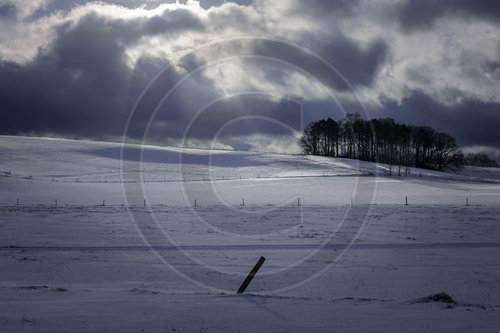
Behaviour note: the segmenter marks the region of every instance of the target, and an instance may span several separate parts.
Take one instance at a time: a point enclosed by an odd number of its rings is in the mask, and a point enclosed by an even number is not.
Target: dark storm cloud
[[[15,19],[17,15],[16,12],[17,12],[15,6],[14,6],[10,4],[6,4],[4,5],[0,5],[0,19],[5,20],[11,20]]]
[[[204,30],[202,23],[186,10],[180,9],[149,19],[134,19],[130,20],[112,19],[91,13],[84,16],[77,23],[66,23],[57,29],[57,35],[51,45],[42,50],[33,61],[25,65],[3,62],[0,66],[0,107],[4,116],[0,126],[0,132],[4,134],[32,133],[37,134],[52,133],[80,137],[112,137],[121,135],[130,110],[139,94],[149,81],[168,62],[157,59],[141,58],[133,70],[125,64],[125,49],[143,36],[173,34],[189,30]],[[195,124],[191,137],[196,138],[207,138],[235,115],[251,114],[270,117],[300,130],[295,118],[288,117],[295,108],[285,102],[271,101],[267,98],[253,98],[252,103],[245,98],[233,98],[230,102],[218,103],[216,111],[210,110],[211,116],[202,116],[203,122]],[[324,52],[335,67],[340,68],[344,76],[354,85],[370,85],[377,69],[385,57],[386,47],[382,41],[373,43],[365,51],[347,39],[337,39],[328,45]],[[151,132],[172,137],[181,137],[181,131],[201,102],[217,96],[214,84],[201,75],[197,80],[204,83],[204,87],[187,88],[187,93],[180,92],[173,95],[163,109],[168,108],[169,112],[160,112]],[[306,52],[299,51],[289,45],[262,41],[253,50],[259,54],[289,62],[316,76],[323,82],[337,90],[348,90],[346,83],[323,63]],[[133,137],[140,138],[151,111],[155,106],[146,103],[129,133]],[[259,126],[239,126],[243,133],[283,134],[274,126],[263,125],[261,121]],[[203,64],[203,59],[185,58],[181,66],[189,70]],[[175,82],[181,75],[172,67],[165,80]],[[158,127],[164,130],[160,134]]]
[[[222,97],[220,93],[210,87],[214,85],[210,81],[208,86],[204,84],[206,79],[201,73],[197,73],[176,87],[160,105],[158,110],[148,131],[148,139],[150,143],[160,142],[167,137],[210,141],[216,136],[221,139],[254,134],[268,134],[274,136],[289,135],[295,131],[300,132],[303,127],[303,121],[301,105],[297,102],[283,99],[273,95],[255,92],[243,92],[239,94]],[[156,102],[162,98],[165,91],[172,85],[178,83],[170,80],[171,75],[166,75],[164,80],[162,74],[140,102],[136,110],[137,119],[148,118],[155,106]],[[146,131],[144,122],[134,121],[133,130],[138,132],[135,136],[142,134]],[[197,87],[192,85],[200,82],[203,84]]]
[[[324,15],[336,14],[347,15],[352,14],[359,2],[358,0],[332,0],[328,1],[320,0],[314,0],[302,1],[298,0],[292,8],[291,12],[295,14],[306,15],[311,16],[316,18],[326,16]]]
[[[488,73],[493,73],[498,70],[500,70],[500,61],[486,61],[484,65],[484,70]]]
[[[378,69],[387,60],[388,54],[388,48],[386,43],[382,40],[375,41],[365,50],[361,49],[357,44],[346,38],[340,38],[330,43],[321,50],[321,54],[347,79],[352,86],[369,86],[373,81]]]
[[[249,55],[259,55],[294,65],[342,95],[348,95],[351,89],[343,77],[355,88],[365,88],[378,97],[383,96],[385,87],[380,80],[399,78],[396,71],[405,68],[407,81],[432,87],[434,78],[426,74],[430,64],[418,64],[420,54],[415,54],[407,69],[395,62],[408,60],[393,58],[392,51],[407,45],[398,40],[392,41],[387,36],[405,36],[399,31],[391,31],[386,35],[372,35],[361,46],[350,33],[341,27],[341,22],[351,23],[365,19],[362,1],[321,1],[287,1],[284,6],[285,14],[259,12],[256,6],[248,8],[229,5],[200,14],[185,7],[166,11],[153,17],[119,19],[107,14],[97,14],[97,9],[85,8],[89,13],[76,22],[69,17],[56,31],[52,43],[40,49],[38,55],[28,63],[0,62],[0,134],[53,134],[77,137],[112,138],[121,136],[129,113],[142,90],[158,72],[168,64],[168,60],[142,56],[132,69],[125,58],[126,50],[152,37],[157,37],[166,43],[188,32],[198,32],[201,40],[210,40],[214,35],[246,31],[266,34],[266,15],[282,15],[283,24],[277,24],[277,35],[289,36],[300,45],[305,45],[328,61],[341,75],[334,74],[329,66],[305,50],[301,51],[291,45],[264,40],[248,45],[228,42],[226,47],[246,47]],[[418,91],[404,91],[410,95],[400,105],[388,100],[375,116],[390,116],[398,120],[414,124],[426,124],[455,136],[462,145],[500,146],[496,125],[500,122],[499,104],[479,102],[492,99],[473,90],[474,86],[464,87],[472,81],[453,86],[446,90],[436,87],[436,96],[464,101],[454,106],[444,106],[430,96]],[[195,139],[210,139],[222,126],[236,117],[246,115],[267,117],[297,129],[298,105],[293,102],[254,96],[240,96],[218,102],[195,121],[188,137]],[[201,73],[190,78],[160,109],[151,128],[151,138],[160,141],[165,137],[180,138],[187,124],[203,104],[220,96],[221,90],[209,75]],[[433,23],[441,16],[473,17],[496,22],[500,6],[496,1],[437,0],[408,1],[398,8],[400,16],[394,18],[406,32],[423,27],[432,35],[440,33],[433,30]],[[305,109],[303,123],[330,116],[338,120],[347,112],[363,112],[357,103],[344,102],[345,110],[316,96],[300,95],[301,83],[291,82],[291,76],[274,63],[266,67],[261,59],[251,66],[245,63],[243,68],[253,78],[261,78],[265,87],[290,87],[290,95],[309,104]],[[280,136],[290,133],[285,128],[263,121],[241,121],[228,128],[221,136],[227,138],[258,133]],[[151,92],[151,103],[144,103],[129,131],[131,137],[141,139],[152,110],[164,92],[160,90]],[[168,87],[178,81],[186,72],[205,64],[206,58],[195,56],[182,60],[179,66],[170,68],[162,83]],[[70,2],[55,0],[45,8],[40,8],[29,21],[58,9],[68,10],[75,5],[88,1]],[[481,72],[494,78],[500,66],[491,54],[480,61]],[[18,14],[13,6],[0,6],[0,19],[15,21]],[[16,36],[12,44],[5,43],[6,56],[17,59],[15,49],[22,37]],[[300,29],[286,30],[297,16],[302,19]],[[473,67],[476,60],[463,58],[464,68]],[[138,2],[123,0],[119,3],[133,9]],[[456,76],[447,76],[447,68],[443,68],[443,78],[452,82]],[[367,21],[376,24],[377,18],[367,17]],[[249,83],[249,89],[259,89]],[[466,95],[480,97],[466,99]]]
[[[202,28],[201,24],[183,9],[151,20],[113,20],[91,13],[86,15],[76,23],[68,23],[58,28],[56,37],[51,45],[40,51],[37,57],[30,63],[23,65],[7,62],[0,63],[0,109],[2,113],[1,134],[52,134],[76,137],[105,138],[119,137],[123,132],[126,121],[134,103],[146,85],[168,62],[154,58],[141,58],[132,69],[125,62],[125,47],[141,37],[160,33]],[[186,83],[184,88],[172,95],[160,111],[152,127],[151,137],[159,140],[169,137],[180,138],[194,111],[203,106],[201,102],[216,98],[217,93],[212,82],[201,76],[197,80],[206,84],[200,88]],[[209,138],[234,115],[250,114],[273,117],[289,123],[283,111],[286,107],[279,102],[256,98],[250,103],[244,98],[235,98],[232,103],[220,102],[218,106],[202,116],[190,134],[190,138]],[[144,110],[137,110],[137,116],[128,133],[136,139],[141,139],[147,122],[156,104],[144,103]],[[175,67],[170,67],[160,87],[170,86],[182,77]],[[270,132],[269,126],[246,125],[244,133]],[[186,57],[181,65],[188,69],[202,65],[200,59]],[[144,100],[158,101],[165,90],[147,92],[157,97]],[[294,128],[299,131],[301,127],[295,123]]]
[[[366,86],[371,84],[379,68],[384,62],[388,54],[388,49],[386,43],[381,40],[374,42],[365,50],[347,38],[342,36],[337,38],[325,45],[321,47],[318,53],[326,62],[304,50],[301,50],[291,45],[284,43],[277,43],[273,41],[264,41],[255,44],[254,49],[257,54],[286,62],[297,67],[306,73],[316,78],[326,86],[338,91],[350,91],[351,87],[362,86]]]
[[[63,26],[58,29],[57,36],[53,43],[39,54],[33,61],[25,65],[21,65],[5,62],[0,64],[0,107],[3,119],[0,125],[0,132],[7,134],[30,133],[42,134],[47,132],[73,136],[100,137],[118,135],[122,129],[126,115],[131,106],[131,94],[138,94],[132,88],[143,87],[146,82],[131,82],[131,79],[139,79],[147,76],[139,72],[147,70],[144,60],[140,61],[135,71],[130,69],[124,62],[124,45],[106,25],[105,19],[94,14],[89,14],[81,19],[74,27]],[[160,68],[160,64],[153,66],[148,67]]]
[[[474,17],[483,18],[498,24],[500,20],[500,2],[496,0],[418,0],[409,1],[401,8],[399,17],[400,25],[406,30],[410,30],[420,28],[430,28],[438,18],[447,15],[459,15],[465,17]]]
[[[435,101],[429,96],[421,92],[416,91],[409,97],[404,100],[401,105],[397,105],[391,102],[386,103],[383,111],[388,116],[400,121],[410,124],[419,125],[428,125],[439,131],[445,132],[457,138],[457,143],[464,146],[473,145],[479,145],[500,147],[500,133],[498,129],[498,124],[500,124],[500,104],[496,103],[487,103],[471,99],[465,101],[460,104],[453,106],[445,106]]]
[[[130,45],[144,37],[151,37],[157,35],[167,36],[195,30],[203,30],[204,26],[196,16],[191,12],[185,9],[180,8],[175,10],[166,10],[160,15],[149,18],[117,19],[106,18],[92,13],[88,14],[78,21],[76,27],[72,28],[72,23],[68,23],[59,28],[59,32],[55,47],[62,42],[77,43],[71,39],[82,38],[86,40],[96,38],[105,39],[114,44],[119,41],[123,47]],[[90,51],[100,51],[99,45],[91,45],[98,48],[89,50]],[[96,36],[95,33],[103,34],[103,36]]]
[[[208,108],[196,118],[192,125],[188,134],[198,138],[212,139],[220,129],[219,137],[224,138],[235,136],[244,136],[256,133],[275,135],[286,135],[293,131],[302,131],[303,119],[300,105],[292,101],[288,101],[282,100],[278,102],[269,99],[269,96],[261,95],[243,95],[237,97],[229,98],[215,104]]]

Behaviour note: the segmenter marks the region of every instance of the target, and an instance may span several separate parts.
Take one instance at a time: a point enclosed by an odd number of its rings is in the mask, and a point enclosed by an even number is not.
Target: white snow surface
[[[500,168],[467,167],[456,172],[442,172],[369,163],[346,159],[236,151],[145,146],[132,148],[144,150],[141,170],[143,193],[132,197],[125,192],[127,179],[120,172],[120,143],[25,137],[0,136],[0,332],[392,332],[497,332],[500,319],[500,196]],[[331,260],[312,262],[318,272],[308,279],[288,286],[287,270],[299,264],[326,245],[348,216],[357,209],[365,211],[358,229],[349,231],[355,236],[347,249],[338,251]],[[132,215],[144,211],[155,217],[162,237],[168,237],[169,245],[153,252]],[[266,261],[244,294],[235,296],[236,290],[260,256],[266,256]],[[192,260],[179,269],[164,259],[179,249]],[[423,302],[422,298],[441,292],[451,295],[457,303]],[[283,289],[268,291],[268,281],[278,272],[284,272]],[[214,288],[221,273],[236,277],[231,285]],[[359,183],[373,190],[368,193],[360,191]],[[197,274],[199,267],[207,268],[208,274]],[[208,189],[214,189],[216,197],[206,196]]]

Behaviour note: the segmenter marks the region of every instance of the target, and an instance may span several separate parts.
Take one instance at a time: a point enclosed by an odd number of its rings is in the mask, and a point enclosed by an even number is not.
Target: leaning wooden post
[[[240,287],[237,292],[239,294],[243,294],[243,293],[246,289],[258,271],[262,265],[264,263],[265,259],[262,255],[260,258],[249,274]]]

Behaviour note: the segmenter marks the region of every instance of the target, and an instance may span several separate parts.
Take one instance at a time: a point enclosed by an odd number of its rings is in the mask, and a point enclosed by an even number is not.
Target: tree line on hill
[[[347,158],[411,167],[415,167],[440,170],[459,168],[465,165],[490,166],[497,166],[497,163],[484,154],[476,153],[471,153],[464,155],[457,145],[455,138],[445,133],[439,132],[428,126],[413,126],[397,122],[391,118],[364,120],[358,113],[347,115],[344,119],[337,121],[330,118],[313,122],[307,125],[299,141],[304,154]]]
[[[485,167],[499,167],[499,165],[497,161],[491,159],[487,154],[481,153],[468,153],[464,155],[464,159],[463,161],[464,165],[476,166]]]

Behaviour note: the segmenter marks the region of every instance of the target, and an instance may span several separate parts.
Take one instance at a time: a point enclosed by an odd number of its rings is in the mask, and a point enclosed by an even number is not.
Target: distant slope
[[[181,154],[183,164],[186,169],[185,176],[189,176],[189,170],[199,166],[211,165],[213,176],[228,179],[278,177],[339,176],[367,175],[374,172],[380,176],[389,176],[389,166],[385,164],[378,164],[350,159],[254,152],[146,146],[143,161],[146,178],[152,181],[177,180]],[[120,153],[121,143],[13,136],[0,136],[0,171],[2,175],[19,178],[30,178],[59,181],[100,182],[119,182]],[[410,176],[415,177],[483,181],[500,181],[500,168],[467,167],[457,172],[442,172],[416,168],[409,168]],[[392,176],[398,176],[398,166],[392,166]],[[405,169],[401,168],[401,174],[405,176]]]
[[[198,204],[213,204],[204,199],[204,192],[211,187],[216,191],[222,204],[239,205],[244,197],[248,205],[277,205],[286,202],[296,202],[300,196],[305,204],[324,205],[348,205],[356,192],[356,186],[359,176],[366,182],[377,182],[376,190],[373,194],[374,203],[384,204],[401,203],[407,195],[412,203],[431,204],[463,204],[468,196],[471,203],[496,204],[500,193],[500,170],[493,168],[466,167],[457,174],[412,168],[406,177],[404,168],[398,176],[398,167],[393,166],[391,176],[388,165],[338,158],[239,151],[196,149],[186,149],[175,147],[160,147],[146,146],[144,150],[141,172],[145,190],[144,199],[153,204],[185,205],[186,184],[199,184]],[[21,203],[36,204],[53,204],[57,198],[59,204],[102,204],[103,199],[108,204],[125,204],[120,176],[120,143],[24,137],[0,136],[0,204],[14,204],[19,197]],[[142,149],[138,145],[131,149]],[[141,199],[136,204],[143,204]]]

